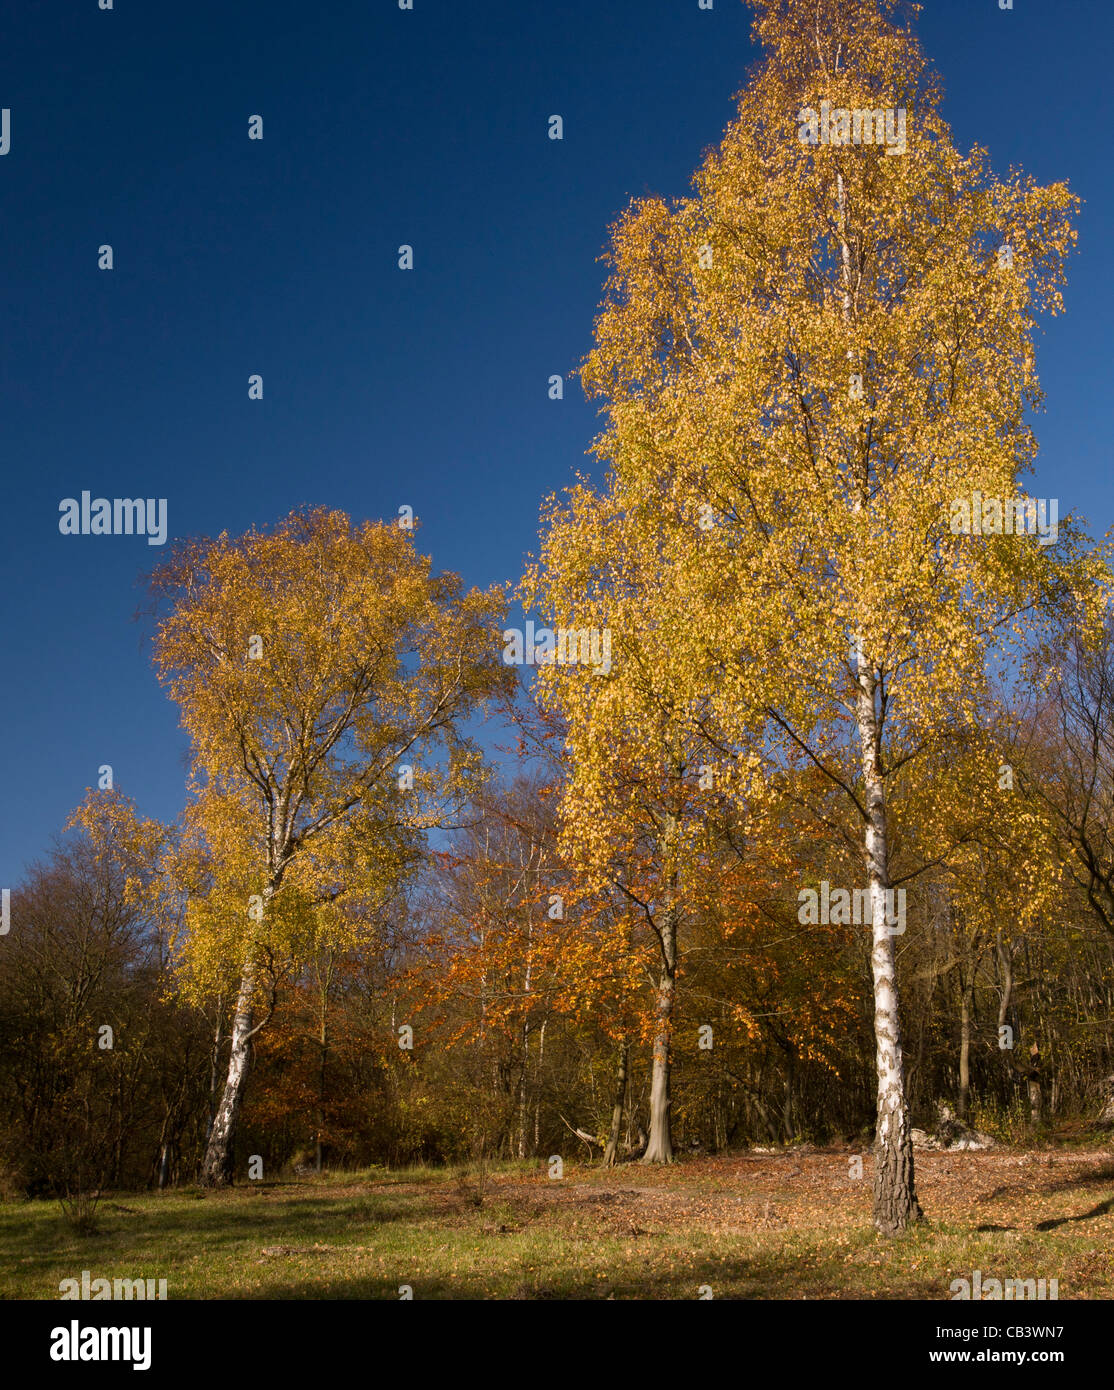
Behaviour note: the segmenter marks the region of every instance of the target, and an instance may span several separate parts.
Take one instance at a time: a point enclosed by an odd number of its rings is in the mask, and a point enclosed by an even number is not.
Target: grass
[[[437,1169],[337,1174],[291,1182],[249,1184],[224,1193],[195,1190],[106,1196],[97,1212],[98,1232],[78,1236],[49,1201],[0,1203],[0,1298],[52,1299],[65,1278],[166,1278],[170,1299],[398,1299],[405,1284],[417,1299],[696,1299],[707,1285],[716,1299],[877,1298],[948,1299],[951,1280],[982,1270],[984,1278],[1058,1278],[1061,1298],[1114,1298],[1114,1157],[1108,1152],[1031,1153],[997,1150],[987,1154],[918,1154],[918,1190],[929,1219],[896,1241],[879,1238],[870,1227],[870,1158],[864,1155],[865,1179],[852,1181],[846,1152],[790,1153],[693,1159],[660,1170],[628,1165],[607,1172],[566,1160],[563,1181],[549,1181],[543,1164],[491,1165],[481,1201],[477,1173]]]

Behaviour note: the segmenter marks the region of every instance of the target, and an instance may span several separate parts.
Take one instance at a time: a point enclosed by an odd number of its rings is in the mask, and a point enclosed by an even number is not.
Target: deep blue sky
[[[138,576],[164,553],[138,538],[60,536],[58,501],[78,494],[167,497],[171,536],[244,530],[306,502],[333,505],[359,517],[394,516],[406,502],[422,517],[421,545],[444,567],[480,585],[516,577],[536,544],[539,502],[580,469],[597,420],[574,384],[561,404],[547,400],[547,377],[573,368],[589,347],[608,225],[633,194],[685,194],[704,147],[718,141],[750,62],[749,11],[737,0],[701,12],[695,0],[421,0],[407,13],[390,0],[157,3],[12,0],[2,20],[0,105],[11,108],[11,151],[0,160],[0,435],[4,496],[0,630],[3,642],[0,884],[9,886],[44,849],[106,761],[145,813],[171,818],[182,805],[184,741],[131,618],[142,597]],[[1109,449],[1112,199],[1110,63],[1114,25],[1108,0],[1018,0],[1010,13],[991,0],[927,0],[919,32],[946,85],[945,111],[961,147],[983,143],[1000,173],[1018,163],[1043,182],[1066,177],[1086,202],[1063,318],[1049,322],[1038,352],[1048,411],[1036,422],[1043,453],[1035,493],[1081,511],[1099,533],[1114,521]],[[397,247],[414,245],[416,270],[398,271]],[[564,115],[565,141],[547,139],[549,114]],[[116,269],[97,270],[99,244],[114,246]],[[248,376],[264,374],[264,401],[248,401]],[[264,141],[247,140],[248,116],[264,116]]]

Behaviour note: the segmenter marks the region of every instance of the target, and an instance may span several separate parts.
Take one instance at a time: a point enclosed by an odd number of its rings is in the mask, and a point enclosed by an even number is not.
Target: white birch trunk
[[[893,936],[888,915],[892,900],[889,888],[887,821],[883,782],[879,772],[879,719],[876,707],[876,676],[864,659],[860,643],[857,655],[857,719],[867,816],[864,833],[864,851],[872,910],[872,967],[875,1009],[876,1064],[878,1085],[873,1217],[875,1228],[886,1235],[898,1233],[922,1216],[915,1192],[913,1149],[904,1080]]]
[[[230,1186],[233,1180],[233,1146],[250,1064],[250,1041],[253,1029],[254,965],[248,960],[243,968],[232,1028],[229,1064],[221,1100],[211,1127],[200,1177],[202,1186]]]
[[[229,1063],[221,1100],[210,1130],[199,1179],[202,1186],[230,1186],[233,1181],[234,1143],[251,1063],[251,1039],[258,1030],[254,1023],[254,1005],[257,968],[253,944],[249,944],[247,957],[242,967],[231,1036]],[[281,872],[263,890],[263,914],[265,918],[277,888]]]

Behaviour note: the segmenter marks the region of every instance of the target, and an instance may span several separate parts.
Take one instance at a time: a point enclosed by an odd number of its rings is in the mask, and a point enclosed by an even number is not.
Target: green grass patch
[[[821,1154],[798,1160],[785,1156],[692,1160],[661,1171],[628,1166],[607,1172],[566,1161],[564,1181],[550,1182],[541,1164],[498,1164],[482,1176],[474,1169],[371,1170],[213,1192],[194,1190],[108,1196],[97,1209],[98,1231],[78,1236],[53,1202],[8,1201],[0,1204],[0,1297],[56,1300],[62,1279],[166,1278],[170,1299],[398,1299],[405,1284],[417,1299],[696,1299],[709,1287],[715,1299],[877,1298],[948,1299],[951,1280],[982,1270],[984,1278],[1058,1278],[1061,1298],[1114,1298],[1114,1164],[1074,1157],[1055,1170],[1034,1156],[935,1155],[921,1163],[919,1184],[929,1221],[894,1241],[881,1238],[869,1227],[870,1181],[848,1181],[846,1155]]]

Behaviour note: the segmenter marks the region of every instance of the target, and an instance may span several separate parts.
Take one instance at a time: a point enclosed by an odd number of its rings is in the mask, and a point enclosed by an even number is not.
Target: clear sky
[[[49,844],[104,762],[145,814],[172,818],[182,805],[185,741],[151,670],[136,612],[143,572],[166,553],[139,537],[61,536],[58,506],[64,496],[166,497],[170,537],[243,530],[310,502],[377,519],[413,505],[434,563],[480,585],[517,578],[537,539],[539,502],[585,468],[596,416],[572,382],[564,402],[548,400],[548,376],[570,371],[589,348],[608,225],[632,195],[683,195],[704,148],[718,141],[755,53],[741,0],[549,0],[399,0],[116,2],[13,0],[3,17],[0,106],[10,109],[10,151],[0,159],[0,444],[4,489],[0,630],[3,642],[0,885],[10,886]],[[1109,0],[1014,0],[926,0],[918,30],[946,85],[945,111],[960,146],[985,145],[999,174],[1018,164],[1043,182],[1066,178],[1085,201],[1063,318],[1048,321],[1037,351],[1048,407],[1036,424],[1042,452],[1034,493],[1084,513],[1096,534],[1114,523],[1109,444],[1112,200],[1110,59],[1114,27]],[[414,246],[415,270],[397,269],[400,244]],[[547,138],[550,115],[564,117],[564,141]],[[248,377],[263,375],[263,400],[248,400]],[[98,270],[100,245],[113,246],[114,270]],[[263,141],[247,139],[253,114],[263,116]]]

